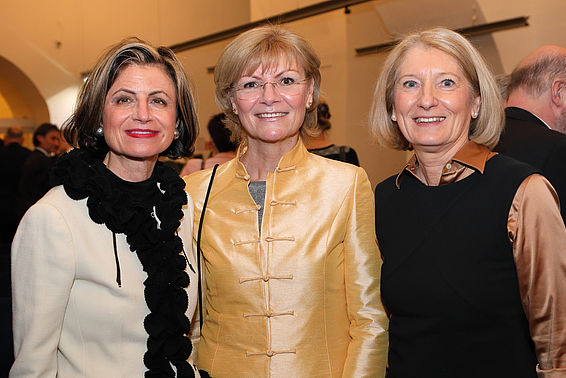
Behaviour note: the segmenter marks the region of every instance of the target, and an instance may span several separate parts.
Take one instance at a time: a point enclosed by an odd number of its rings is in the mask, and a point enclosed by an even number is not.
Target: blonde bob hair
[[[456,60],[465,76],[471,89],[473,97],[480,96],[481,103],[478,117],[470,120],[469,139],[474,141],[491,149],[496,145],[504,126],[504,114],[501,96],[496,82],[481,54],[474,48],[468,40],[458,33],[442,28],[436,28],[428,30],[417,32],[407,36],[391,51],[384,64],[375,89],[369,123],[371,131],[381,145],[400,150],[408,150],[412,148],[411,144],[405,139],[396,122],[392,121],[391,117],[394,105],[394,89],[397,79],[399,68],[408,51],[416,47],[435,48],[447,54]]]
[[[96,154],[104,155],[110,150],[103,136],[99,135],[96,131],[103,123],[103,111],[107,93],[118,76],[125,67],[132,65],[161,67],[168,74],[175,86],[176,92],[176,123],[175,127],[179,135],[161,155],[167,156],[173,159],[183,156],[190,156],[194,150],[194,143],[198,135],[199,127],[192,87],[180,62],[172,51],[166,47],[154,47],[148,43],[137,38],[128,38],[112,46],[100,57],[80,90],[74,112],[68,120],[64,123],[63,128],[65,138],[72,146],[86,149]]]
[[[216,86],[215,100],[218,107],[226,114],[227,118],[225,122],[232,132],[232,138],[237,141],[242,141],[245,134],[238,116],[233,110],[231,99],[233,87],[242,76],[250,75],[260,66],[266,71],[282,63],[286,63],[296,68],[302,68],[306,77],[313,81],[313,101],[307,109],[303,123],[300,129],[300,135],[315,135],[319,133],[317,127],[316,114],[320,93],[320,59],[309,42],[302,37],[277,25],[265,25],[245,32],[236,37],[223,51],[214,70],[214,78]]]

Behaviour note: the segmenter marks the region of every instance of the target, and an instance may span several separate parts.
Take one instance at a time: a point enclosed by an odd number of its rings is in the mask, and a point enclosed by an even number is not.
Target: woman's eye
[[[408,80],[403,83],[403,86],[409,88],[413,88],[417,87],[417,82],[413,80]]]
[[[452,80],[450,79],[445,79],[441,81],[441,86],[444,87],[451,87],[456,83]]]
[[[279,82],[280,85],[283,86],[290,86],[294,84],[296,80],[290,77],[283,77]]]
[[[131,99],[127,97],[120,97],[116,99],[116,103],[119,104],[123,104],[131,102]]]
[[[260,86],[260,84],[258,82],[254,81],[249,81],[251,82],[247,82],[241,85],[241,87],[245,89],[246,88],[256,88]]]
[[[156,98],[152,100],[152,102],[158,104],[162,105],[166,105],[166,101],[164,101],[164,100],[160,98]]]

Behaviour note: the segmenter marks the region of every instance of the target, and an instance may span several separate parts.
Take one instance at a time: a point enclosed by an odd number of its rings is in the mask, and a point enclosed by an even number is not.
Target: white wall
[[[407,154],[381,148],[370,141],[367,131],[367,116],[372,100],[373,87],[386,54],[357,57],[353,49],[388,41],[416,28],[439,26],[457,28],[521,16],[530,16],[530,26],[473,39],[496,73],[509,73],[515,64],[530,51],[543,44],[551,43],[566,46],[566,0],[379,0],[349,7],[352,13],[345,15],[342,9],[286,25],[309,39],[322,58],[323,91],[330,104],[333,127],[329,138],[334,142],[352,145],[359,153],[361,162],[374,184],[399,170],[407,158]],[[80,73],[87,70],[105,47],[127,36],[136,35],[158,44],[170,45],[259,19],[313,4],[319,0],[293,0],[284,2],[279,0],[141,0],[131,3],[122,3],[109,0],[23,0],[19,2],[0,0],[0,54],[18,66],[33,82],[47,101],[52,120],[59,124],[72,109],[73,92],[80,83]],[[203,129],[210,116],[218,111],[213,100],[213,76],[206,71],[207,67],[214,66],[221,50],[229,41],[222,42],[184,52],[179,55],[196,87],[200,119]]]
[[[249,21],[249,0],[234,0],[230,1],[214,0],[205,1],[195,0],[140,0],[133,2],[117,2],[113,0],[24,0],[18,1],[0,0],[0,55],[17,66],[30,78],[47,102],[52,122],[58,124],[69,116],[74,105],[73,94],[81,84],[81,73],[88,71],[105,48],[127,37],[136,36],[158,45],[169,45],[178,43],[241,24]]]

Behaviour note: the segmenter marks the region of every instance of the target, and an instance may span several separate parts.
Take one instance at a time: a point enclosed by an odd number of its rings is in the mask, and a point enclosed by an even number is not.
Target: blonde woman
[[[375,91],[371,127],[383,145],[402,150],[412,149],[415,153],[402,171],[379,184],[375,190],[377,239],[384,258],[382,270],[383,299],[390,317],[390,341],[388,377],[513,377],[562,376],[566,371],[566,301],[560,293],[566,292],[566,230],[561,218],[556,194],[549,182],[532,167],[490,151],[496,145],[503,126],[503,110],[497,85],[479,52],[461,35],[446,29],[432,29],[407,36],[391,53],[385,63]]]
[[[387,320],[379,294],[379,275],[380,257],[375,240],[371,186],[363,169],[308,153],[302,141],[302,135],[316,131],[316,113],[320,84],[319,59],[309,43],[300,36],[277,26],[265,26],[243,33],[225,48],[215,68],[216,102],[226,114],[233,132],[241,142],[236,158],[219,166],[216,171],[201,171],[186,178],[189,193],[195,201],[195,237],[202,225],[201,243],[204,281],[203,294],[203,328],[198,350],[198,366],[213,377],[309,377],[378,377],[384,375],[387,346]],[[206,209],[204,203],[210,187]]]

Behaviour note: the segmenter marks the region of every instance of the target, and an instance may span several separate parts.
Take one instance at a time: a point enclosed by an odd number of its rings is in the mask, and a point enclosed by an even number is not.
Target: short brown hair
[[[33,134],[33,138],[32,138],[34,146],[40,146],[41,143],[38,137],[39,136],[45,137],[48,133],[55,131],[59,133],[59,129],[56,125],[49,123],[42,123],[41,125],[36,128]]]
[[[238,116],[234,113],[230,99],[233,85],[244,75],[252,72],[260,66],[265,70],[277,65],[282,57],[289,59],[289,63],[297,64],[304,70],[306,77],[313,80],[313,102],[307,110],[303,124],[300,129],[301,134],[313,135],[317,134],[316,110],[319,98],[321,77],[320,72],[320,60],[310,43],[302,37],[277,25],[266,25],[252,29],[241,34],[230,43],[221,54],[214,71],[214,78],[216,86],[215,100],[217,105],[227,116],[226,124],[232,130],[232,137],[238,141],[242,139],[242,127]]]
[[[99,154],[105,154],[110,150],[103,137],[96,135],[97,128],[102,124],[105,99],[107,93],[122,70],[129,65],[147,66],[152,65],[162,67],[172,80],[176,89],[176,127],[179,133],[179,138],[175,139],[167,149],[160,154],[174,159],[183,156],[190,156],[194,149],[194,143],[198,135],[199,127],[192,87],[180,62],[172,51],[166,47],[154,47],[148,43],[137,38],[128,38],[109,48],[98,61],[81,88],[74,113],[63,125],[65,139],[73,146],[83,148]]]
[[[399,150],[407,150],[411,148],[410,144],[404,137],[396,123],[391,120],[391,115],[393,108],[393,93],[399,67],[407,52],[413,48],[420,46],[437,49],[447,54],[456,60],[465,76],[471,89],[473,96],[480,96],[481,102],[480,110],[477,118],[471,120],[469,138],[474,141],[491,149],[496,145],[504,126],[504,115],[501,96],[496,82],[491,72],[480,53],[476,50],[466,38],[455,32],[441,27],[414,33],[407,36],[391,51],[384,64],[375,89],[369,124],[372,133],[382,145]]]

